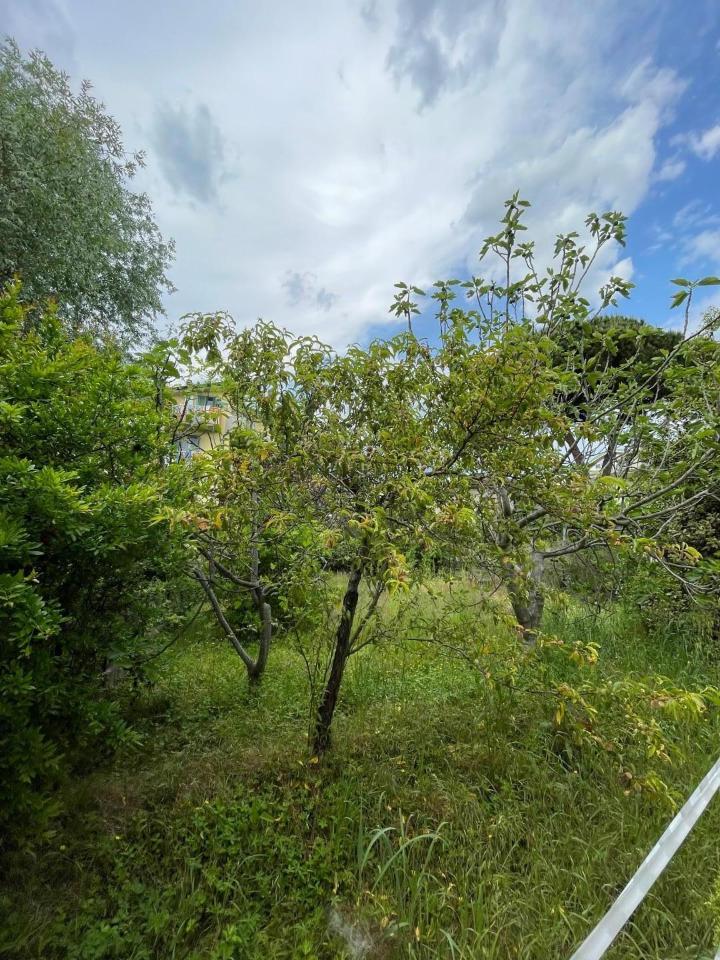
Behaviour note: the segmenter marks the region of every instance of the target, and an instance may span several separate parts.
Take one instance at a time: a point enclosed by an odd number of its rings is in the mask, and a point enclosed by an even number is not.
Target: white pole
[[[572,956],[570,960],[600,960],[632,914],[639,905],[679,848],[720,787],[720,757],[680,810],[606,914]]]

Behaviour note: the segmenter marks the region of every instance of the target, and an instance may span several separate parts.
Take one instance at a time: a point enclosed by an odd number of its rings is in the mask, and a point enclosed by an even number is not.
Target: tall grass
[[[0,955],[25,960],[300,958],[452,958],[456,960],[539,960],[568,957],[642,860],[672,813],[668,794],[628,788],[620,767],[661,773],[672,797],[685,798],[718,752],[720,721],[714,708],[696,718],[664,718],[662,728],[672,748],[672,764],[629,752],[625,756],[562,739],[550,698],[529,691],[556,682],[576,683],[582,669],[551,647],[510,674],[507,664],[517,642],[512,631],[488,609],[480,608],[466,634],[465,657],[421,639],[440,600],[420,595],[413,602],[393,599],[374,645],[352,658],[337,720],[334,752],[320,764],[307,754],[308,680],[304,662],[292,643],[279,641],[262,687],[249,695],[234,653],[202,629],[160,664],[154,688],[140,693],[131,706],[142,739],[137,747],[90,775],[66,785],[62,798],[66,813],[51,844],[9,858],[0,885]],[[712,805],[608,956],[617,960],[675,960],[711,955],[719,917],[720,803]],[[599,616],[562,597],[548,609],[545,630],[572,643],[599,644],[598,680],[666,676],[672,683],[701,688],[717,680],[717,665],[687,636],[649,637],[631,611],[619,608]],[[620,700],[604,699],[608,729],[622,728]],[[454,638],[450,613],[442,623]]]

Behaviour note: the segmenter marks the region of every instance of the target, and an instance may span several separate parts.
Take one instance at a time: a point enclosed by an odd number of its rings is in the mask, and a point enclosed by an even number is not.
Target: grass
[[[319,764],[307,755],[308,691],[304,662],[291,644],[280,639],[261,689],[249,694],[238,657],[205,626],[162,661],[155,684],[131,703],[140,744],[63,788],[64,815],[52,842],[40,850],[17,852],[8,860],[0,889],[0,955],[14,958],[238,960],[269,958],[469,958],[541,960],[568,957],[632,874],[671,816],[671,797],[685,799],[718,753],[720,720],[714,707],[700,717],[662,720],[672,764],[647,757],[627,739],[614,751],[569,745],[556,721],[552,699],[530,693],[535,683],[577,682],[582,670],[550,649],[526,667],[530,681],[512,686],[492,682],[446,649],[407,640],[437,601],[425,600],[402,616],[402,635],[362,651],[351,662],[334,733],[335,749]],[[715,801],[607,957],[667,960],[712,956],[714,923],[720,914],[713,892],[720,869],[720,802]],[[566,640],[600,644],[596,681],[664,675],[675,684],[699,688],[718,681],[717,668],[691,641],[647,635],[625,610],[598,617],[572,603],[557,602],[548,609],[545,628]],[[498,672],[517,646],[511,630],[481,611],[471,625],[482,661]],[[631,790],[619,770],[632,767],[638,780],[659,770],[669,790]],[[622,702],[606,703],[608,729],[622,729]]]

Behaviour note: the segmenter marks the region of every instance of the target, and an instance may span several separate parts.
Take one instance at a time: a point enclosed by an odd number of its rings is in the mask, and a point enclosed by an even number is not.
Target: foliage
[[[58,314],[69,329],[136,334],[162,309],[161,292],[172,288],[165,274],[172,256],[172,245],[161,240],[147,195],[133,192],[128,186],[143,156],[127,157],[118,125],[91,94],[87,82],[74,94],[66,75],[58,71],[45,56],[35,51],[26,60],[12,40],[0,46],[0,285],[21,274],[28,299],[43,299],[53,294],[58,300]]]
[[[594,248],[588,251],[575,233],[557,238],[554,266],[541,273],[535,262],[532,242],[520,242],[526,203],[516,196],[507,203],[500,233],[485,242],[480,259],[496,254],[502,267],[500,279],[438,282],[432,295],[438,306],[438,338],[433,343],[416,338],[411,322],[424,291],[400,282],[392,311],[408,323],[407,332],[338,354],[311,338],[298,339],[265,323],[237,334],[228,315],[195,315],[185,328],[185,348],[205,355],[211,379],[221,383],[239,421],[226,450],[219,450],[198,499],[202,514],[185,518],[199,529],[200,553],[209,567],[194,570],[252,678],[264,670],[270,636],[269,600],[283,580],[318,584],[323,561],[349,574],[329,661],[315,657],[326,683],[318,704],[315,750],[325,750],[347,660],[368,641],[364,619],[355,627],[359,585],[368,577],[374,585],[370,621],[384,590],[404,589],[430,572],[429,559],[486,568],[506,586],[524,638],[531,646],[540,636],[546,563],[593,548],[648,558],[690,592],[707,589],[699,552],[678,536],[675,521],[716,495],[720,446],[713,398],[719,370],[712,318],[692,337],[656,329],[636,320],[604,315],[630,287],[623,279],[611,277],[592,306],[582,286],[602,248],[625,242],[625,220],[620,214],[589,215],[586,223]],[[258,661],[248,657],[222,610],[218,589],[227,594],[228,582],[249,590],[264,621]],[[286,544],[270,561],[274,575],[258,575],[262,544]],[[459,285],[474,303],[469,310],[455,304]],[[228,555],[239,548],[244,560],[227,568]],[[288,530],[307,538],[292,543]]]
[[[718,355],[713,335],[718,319],[709,314],[700,329],[690,336],[670,334],[624,318],[610,318],[603,313],[629,292],[630,283],[612,276],[591,303],[583,285],[602,248],[625,241],[625,220],[619,213],[587,216],[590,247],[580,242],[577,232],[557,237],[553,265],[543,271],[536,265],[533,242],[521,241],[526,203],[516,195],[507,202],[500,233],[485,240],[480,259],[491,257],[486,277],[438,282],[432,297],[438,304],[439,345],[427,345],[429,375],[422,401],[435,428],[438,449],[446,452],[434,469],[462,476],[470,485],[483,536],[478,542],[478,561],[494,568],[507,585],[518,620],[531,643],[541,623],[544,567],[559,558],[592,548],[624,548],[638,554],[651,553],[658,565],[692,591],[698,557],[673,535],[672,521],[717,495],[720,451],[717,408]],[[424,291],[401,283],[391,311],[410,322]],[[710,276],[695,284],[686,281],[686,318],[694,287],[720,282]],[[456,304],[458,287],[464,289],[472,305],[466,310]]]
[[[165,528],[149,524],[166,489],[160,470],[163,455],[159,442],[167,413],[156,405],[151,381],[142,363],[129,364],[115,348],[100,349],[84,338],[69,340],[53,308],[32,311],[20,301],[20,284],[14,284],[0,297],[0,621],[4,638],[0,658],[0,809],[3,826],[12,820],[17,828],[45,808],[41,789],[58,774],[64,754],[108,749],[130,734],[104,690],[103,671],[138,668],[147,648],[157,646],[156,633],[167,614],[168,587],[177,565],[175,545]]]
[[[206,353],[210,379],[220,383],[237,421],[226,448],[218,450],[206,465],[207,484],[198,487],[197,514],[181,518],[198,529],[199,552],[208,568],[195,571],[228,634],[227,611],[219,611],[221,594],[227,594],[227,582],[249,589],[290,614],[294,630],[314,623],[325,640],[334,632],[329,665],[317,653],[326,643],[307,654],[321,680],[328,680],[318,705],[316,749],[325,749],[345,665],[362,638],[365,620],[355,624],[358,586],[365,577],[373,583],[373,603],[366,616],[369,620],[384,590],[404,589],[423,566],[424,555],[446,531],[460,528],[465,517],[460,509],[442,511],[444,483],[424,469],[431,458],[426,445],[432,435],[416,396],[424,362],[414,339],[403,336],[338,355],[313,338],[297,339],[265,322],[237,334],[226,316],[198,315],[189,320],[182,339],[188,348]],[[332,604],[317,601],[324,588],[320,572],[325,565],[348,572],[348,586],[338,619]],[[229,637],[253,675],[258,673],[258,662],[248,662],[233,630]]]
[[[397,631],[381,657],[367,647],[349,662],[335,755],[321,765],[308,761],[305,742],[307,687],[304,664],[291,645],[279,638],[274,652],[275,664],[249,702],[237,694],[237,659],[226,642],[208,642],[204,628],[168,656],[154,690],[143,691],[139,705],[149,735],[140,749],[64,789],[69,812],[62,832],[42,849],[40,860],[17,856],[7,863],[0,896],[5,915],[0,950],[9,957],[80,958],[163,956],[274,958],[359,956],[506,960],[521,954],[531,960],[570,955],[654,843],[677,802],[685,798],[716,757],[718,711],[672,713],[644,703],[659,668],[667,674],[666,686],[701,691],[717,680],[717,669],[673,647],[637,635],[637,622],[619,607],[597,617],[585,606],[548,600],[548,619],[569,652],[592,637],[599,650],[596,664],[578,663],[555,646],[542,646],[529,657],[518,656],[514,630],[486,609],[469,615],[470,603],[483,602],[483,588],[461,579],[419,587],[411,605],[400,592],[382,602]],[[710,895],[720,864],[717,843],[718,808],[710,807],[620,939],[613,955],[633,960],[702,955],[712,944]],[[647,754],[645,733],[625,717],[627,699],[621,692],[603,697],[600,724],[618,742],[618,753],[584,741],[568,754],[552,697],[529,694],[552,683],[589,684],[599,690],[627,684],[629,651],[642,714],[656,717],[673,762]],[[494,682],[438,644],[420,644],[409,639],[428,627],[436,614],[473,651]],[[515,687],[507,685],[509,655],[521,671]]]
[[[685,310],[681,333],[611,312],[632,284],[613,276],[592,296],[587,289],[604,250],[625,243],[625,218],[615,211],[586,217],[585,232],[558,236],[551,265],[541,269],[524,234],[527,203],[516,194],[480,252],[483,276],[434,284],[435,336],[422,340],[412,325],[426,294],[413,284],[398,283],[391,311],[408,329],[342,353],[264,322],[239,330],[227,313],[189,315],[178,335],[133,358],[131,344],[159,309],[172,248],[160,238],[147,198],[129,189],[141,157],[127,157],[116,125],[84,85],[78,94],[41,53],[25,58],[10,40],[0,50],[0,416],[0,826],[8,835],[8,881],[0,889],[0,953],[20,957],[331,957],[543,957],[566,955],[705,768],[717,745],[720,545],[720,314],[712,310],[690,330],[692,296],[720,278],[676,279],[672,306]],[[688,881],[678,860],[617,949],[643,958],[704,949],[718,898],[707,877]],[[212,416],[173,416],[169,384],[201,376],[230,408],[232,428],[208,455],[176,463],[184,431],[212,429]],[[207,602],[211,611],[195,639],[175,649],[167,628],[193,622]],[[251,688],[239,694],[235,658],[214,640],[218,628],[245,666]],[[692,915],[692,942],[680,940],[672,914],[677,902]],[[705,856],[719,867],[712,827],[702,827]],[[325,757],[336,724],[342,731],[340,751]],[[155,688],[145,666],[158,660]]]
[[[291,380],[293,367],[288,358],[300,365],[304,355],[317,349],[314,340],[297,341],[271,325],[260,323],[253,329],[237,333],[226,315],[201,315],[187,316],[180,340],[168,342],[191,376],[200,369],[222,395],[231,412],[232,428],[208,456],[195,458],[186,468],[193,479],[186,486],[189,495],[181,507],[164,506],[158,516],[186,529],[195,548],[188,560],[188,573],[200,584],[220,626],[244,664],[251,682],[259,681],[265,670],[277,624],[301,628],[312,619],[317,593],[321,590],[322,530],[309,507],[313,495],[297,467],[299,449],[297,438],[311,419],[313,409],[309,398],[310,414],[301,423],[296,415],[303,397],[289,403],[291,392],[300,386]],[[250,651],[257,642],[257,654]]]

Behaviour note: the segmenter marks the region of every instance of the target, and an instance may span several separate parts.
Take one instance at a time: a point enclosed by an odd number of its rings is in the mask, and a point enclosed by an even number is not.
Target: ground
[[[720,716],[713,706],[696,719],[664,721],[669,762],[643,758],[618,734],[616,747],[569,746],[553,699],[526,683],[496,683],[483,672],[483,656],[495,664],[518,642],[511,629],[479,619],[479,666],[457,658],[448,649],[398,636],[378,649],[370,645],[351,661],[329,756],[319,760],[308,753],[307,669],[289,637],[279,638],[260,689],[249,692],[240,660],[205,621],[159,660],[153,686],[127,696],[138,739],[113,758],[78,774],[60,793],[63,814],[48,842],[12,855],[0,887],[0,955],[15,958],[246,960],[273,958],[468,958],[544,960],[569,957],[642,860],[672,815],[673,804],[685,799],[720,752]],[[713,956],[720,867],[720,802],[717,798],[607,957],[667,960]],[[601,615],[567,602],[550,604],[544,628],[567,642],[592,639],[600,648],[594,675],[605,680],[656,677],[699,690],[719,681],[713,657],[684,636],[651,634],[626,610]],[[551,650],[530,657],[539,678],[577,684],[579,667]],[[647,784],[635,790],[629,773]]]

